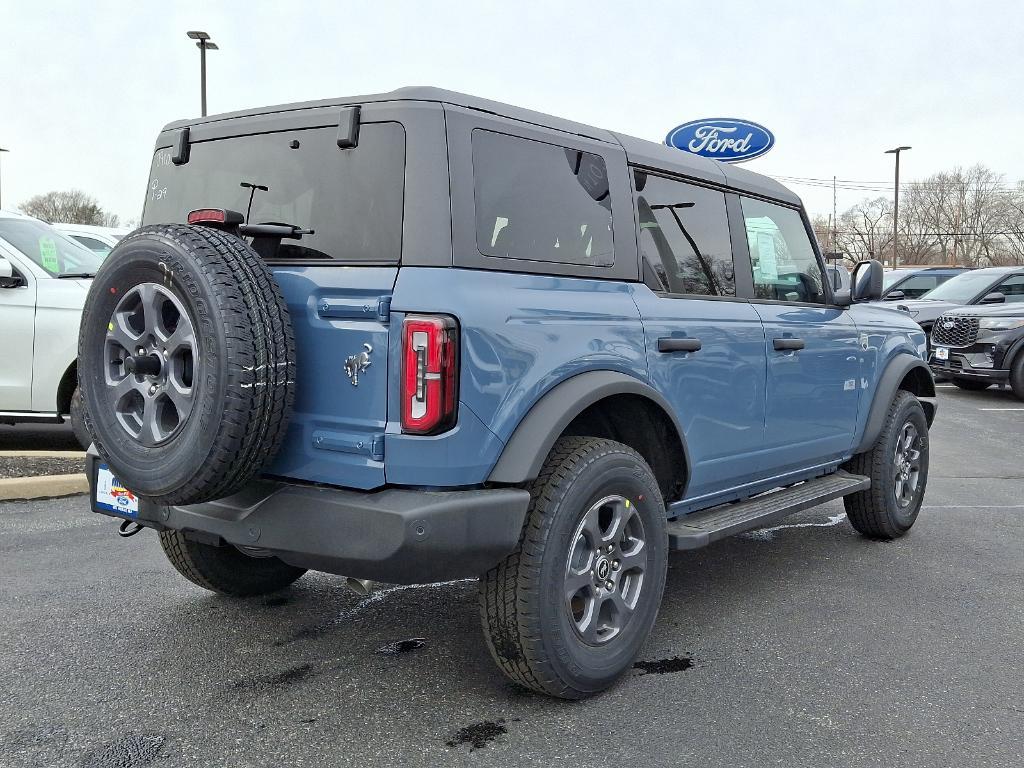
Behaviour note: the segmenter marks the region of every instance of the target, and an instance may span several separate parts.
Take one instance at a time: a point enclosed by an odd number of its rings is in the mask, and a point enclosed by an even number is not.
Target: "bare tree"
[[[20,206],[20,210],[25,213],[51,223],[65,223],[104,226],[117,226],[118,219],[116,215],[104,212],[97,200],[79,190],[69,190],[67,191],[54,191],[32,197]]]

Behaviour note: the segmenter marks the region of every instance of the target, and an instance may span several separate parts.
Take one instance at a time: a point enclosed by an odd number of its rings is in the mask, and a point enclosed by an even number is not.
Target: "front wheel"
[[[665,582],[667,563],[666,510],[655,477],[644,460],[629,447],[611,440],[574,437],[558,440],[531,490],[532,499],[518,549],[480,579],[480,603],[482,622],[490,652],[502,672],[514,681],[537,692],[568,699],[579,699],[607,689],[632,666],[655,621]]]
[[[869,451],[853,456],[846,468],[853,473],[870,477],[872,485],[867,490],[846,496],[844,502],[848,518],[855,529],[867,537],[878,539],[893,539],[904,535],[914,524],[921,508],[927,483],[929,460],[929,443],[927,419],[922,405],[912,393],[900,389],[890,406],[883,427],[874,445]]]

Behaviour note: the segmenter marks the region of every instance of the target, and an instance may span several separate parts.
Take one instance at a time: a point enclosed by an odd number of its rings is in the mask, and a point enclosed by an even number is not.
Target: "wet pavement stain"
[[[130,734],[121,737],[112,742],[85,755],[81,763],[82,768],[141,768],[148,765],[160,756],[160,750],[166,738],[160,735],[142,735]]]
[[[652,661],[639,661],[634,664],[634,669],[641,670],[641,675],[650,674],[662,674],[679,672],[687,670],[694,666],[692,658],[687,656],[677,657]]]
[[[385,645],[378,649],[375,653],[390,656],[398,655],[420,649],[426,646],[426,642],[425,638],[410,638]]]
[[[255,689],[259,690],[285,686],[301,681],[311,675],[313,671],[313,665],[308,663],[293,667],[273,675],[237,681],[232,684],[233,689]]]
[[[484,721],[467,726],[457,731],[454,737],[445,742],[449,748],[455,748],[464,745],[470,745],[470,752],[483,748],[500,736],[506,734],[505,719],[501,718],[495,721]]]

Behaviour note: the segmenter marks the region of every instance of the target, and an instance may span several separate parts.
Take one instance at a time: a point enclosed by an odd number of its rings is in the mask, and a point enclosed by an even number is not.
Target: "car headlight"
[[[1019,318],[981,318],[979,322],[979,328],[990,330],[1011,330],[1024,327],[1024,317]]]

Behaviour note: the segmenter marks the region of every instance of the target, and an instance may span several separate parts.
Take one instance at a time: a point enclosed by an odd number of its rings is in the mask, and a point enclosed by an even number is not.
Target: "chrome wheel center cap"
[[[608,579],[611,571],[611,565],[608,559],[602,556],[598,561],[595,567],[595,572],[598,578],[603,581]]]

